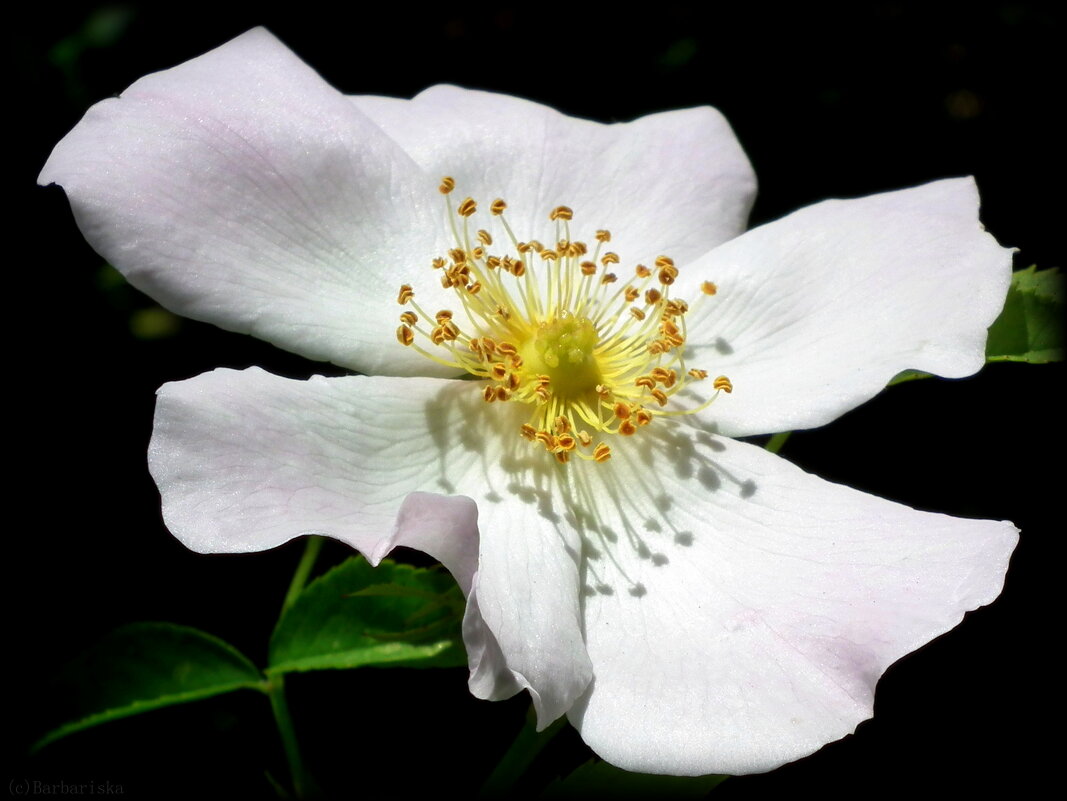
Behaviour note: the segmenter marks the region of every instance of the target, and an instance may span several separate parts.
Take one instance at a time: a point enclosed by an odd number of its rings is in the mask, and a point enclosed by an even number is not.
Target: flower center
[[[684,359],[686,301],[669,297],[679,271],[668,256],[657,257],[654,270],[638,263],[631,280],[616,288],[619,278],[607,269],[621,262],[616,252],[601,252],[612,237],[608,230],[596,230],[592,255],[586,242],[571,238],[572,209],[558,205],[548,216],[554,227],[551,248],[536,240],[518,241],[504,215],[507,204],[498,198],[489,207],[499,240],[511,243],[510,252],[491,254],[495,236],[484,227],[471,231],[478,204],[469,196],[454,208],[449,199],[456,182],[447,176],[438,188],[445,197],[454,245],[447,256],[432,260],[444,287],[455,292],[463,313],[462,324],[451,309],[440,309],[431,315],[416,303],[411,285],[402,285],[397,302],[410,308],[402,313],[396,339],[436,362],[465,371],[485,381],[482,396],[487,403],[513,401],[530,405],[531,417],[517,432],[564,463],[573,455],[601,463],[612,456],[604,435],[632,436],[657,417],[696,413],[733,387],[725,376],[715,378],[710,397],[695,406],[666,408],[671,399],[690,384],[708,378],[706,370],[687,368]],[[716,294],[714,283],[702,284],[702,297]],[[424,339],[437,348],[432,351],[421,346]]]

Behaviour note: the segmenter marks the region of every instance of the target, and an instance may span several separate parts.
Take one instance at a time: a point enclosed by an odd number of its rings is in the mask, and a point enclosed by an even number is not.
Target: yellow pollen
[[[475,202],[472,198],[468,197],[460,204],[458,211],[459,215],[466,218],[471,216],[476,212],[477,206]]]
[[[626,266],[638,280],[615,289],[618,277],[607,268],[624,263],[619,253],[600,250],[612,238],[607,229],[596,229],[590,238],[575,227],[575,210],[562,204],[550,209],[544,231],[521,233],[542,235],[542,239],[518,240],[505,214],[508,205],[499,197],[490,204],[484,228],[477,228],[468,221],[478,211],[475,199],[466,196],[457,206],[451,199],[456,181],[446,176],[438,187],[444,198],[453,243],[446,257],[433,258],[432,267],[441,271],[441,286],[454,292],[459,309],[440,309],[430,317],[416,302],[412,284],[403,284],[397,296],[398,304],[411,306],[402,313],[396,335],[398,342],[451,369],[461,370],[484,382],[481,395],[486,403],[520,403],[530,410],[528,421],[521,423],[517,433],[565,465],[571,458],[601,463],[612,458],[612,447],[601,439],[611,435],[632,436],[660,416],[693,414],[707,407],[720,393],[733,391],[726,376],[716,378],[703,402],[693,390],[677,395],[708,376],[708,371],[685,364],[687,302],[670,294],[680,271],[668,255],[655,258],[655,272],[644,265]],[[704,281],[699,296],[715,295],[714,284]],[[654,274],[659,287],[647,286]]]

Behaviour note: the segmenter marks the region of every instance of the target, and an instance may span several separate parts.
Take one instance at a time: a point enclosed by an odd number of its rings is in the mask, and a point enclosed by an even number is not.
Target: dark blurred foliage
[[[7,14],[8,104],[9,242],[8,418],[14,437],[8,496],[18,519],[9,522],[7,651],[11,777],[49,782],[110,781],[131,797],[270,796],[264,770],[286,774],[265,698],[237,695],[145,716],[74,736],[27,760],[23,749],[50,716],[47,679],[55,666],[116,625],[134,620],[171,620],[219,634],[262,665],[267,640],[301,544],[258,555],[205,557],[189,553],[164,530],[144,460],[156,387],[219,366],[252,365],[295,376],[337,369],[314,365],[257,341],[163,314],[146,298],[110,276],[77,231],[61,191],[32,186],[51,148],[92,102],[120,92],[140,75],[190,59],[256,24],[264,24],[343,92],[408,96],[435,82],[451,82],[526,96],[578,115],[608,122],[687,105],[714,104],[731,120],[762,181],[754,224],[827,197],[860,195],[968,173],[978,177],[985,225],[1003,244],[1019,248],[1017,266],[1062,263],[1062,134],[1054,117],[1062,103],[1063,12],[1041,3],[700,4],[659,2],[633,12],[568,4],[443,5],[433,10],[398,4],[320,6],[305,2],[247,12],[221,3],[36,6]],[[968,516],[1011,519],[1024,530],[1003,597],[951,633],[894,666],[880,684],[876,716],[854,735],[776,773],[730,780],[716,792],[726,801],[796,792],[829,798],[1010,792],[1024,798],[1041,785],[1061,723],[1062,670],[1051,653],[1062,626],[1053,606],[1057,575],[1063,440],[1059,367],[996,365],[963,382],[921,381],[896,387],[823,430],[795,435],[782,453],[811,472],[921,508]],[[364,798],[470,792],[503,751],[524,716],[525,698],[492,705],[469,698],[463,671],[367,671],[298,675],[289,682],[293,712],[311,764],[333,794]],[[580,740],[568,729],[551,747],[560,765],[584,758]],[[322,563],[343,559],[344,548],[330,546]]]

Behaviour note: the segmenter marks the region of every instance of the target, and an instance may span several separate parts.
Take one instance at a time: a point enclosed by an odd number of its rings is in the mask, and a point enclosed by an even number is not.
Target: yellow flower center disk
[[[601,374],[594,350],[598,342],[598,334],[593,322],[587,317],[573,317],[563,311],[561,318],[548,320],[540,323],[533,338],[521,348],[520,353],[528,369],[549,376],[549,384],[561,399],[574,400],[595,392],[595,387],[601,383]]]
[[[397,302],[410,308],[401,313],[397,340],[439,363],[465,371],[485,381],[482,394],[486,403],[514,401],[531,405],[531,416],[518,433],[565,463],[573,455],[599,463],[611,458],[611,446],[596,438],[613,434],[630,436],[659,416],[691,414],[706,408],[721,392],[732,392],[731,381],[722,375],[712,381],[712,394],[703,403],[685,408],[667,408],[671,398],[692,382],[707,379],[708,371],[686,367],[684,360],[686,301],[669,297],[679,272],[670,257],[658,256],[654,269],[636,264],[631,281],[615,288],[619,278],[607,268],[620,263],[619,255],[602,249],[612,239],[608,230],[597,230],[592,255],[588,244],[571,238],[572,209],[558,205],[548,216],[555,225],[550,247],[536,240],[519,241],[505,219],[506,202],[497,199],[489,207],[499,229],[497,238],[511,243],[510,252],[490,253],[495,239],[488,229],[471,230],[470,220],[478,211],[476,200],[467,197],[455,209],[448,200],[456,182],[447,176],[438,188],[446,198],[449,224],[455,244],[446,256],[433,259],[444,287],[454,291],[462,307],[462,323],[450,308],[429,314],[418,305],[411,285],[401,286]],[[718,293],[715,284],[704,282],[701,297]],[[427,339],[435,348],[432,352],[419,343]]]

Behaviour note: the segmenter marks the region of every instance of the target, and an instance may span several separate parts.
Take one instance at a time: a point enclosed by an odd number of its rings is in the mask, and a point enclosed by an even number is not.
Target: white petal
[[[38,181],[63,185],[81,230],[93,247],[127,276],[132,283],[178,313],[256,336],[298,353],[367,372],[394,374],[441,374],[438,366],[395,344],[397,289],[440,252],[440,205],[436,177],[427,179],[398,145],[264,29],[257,29],[181,66],[137,80],[120,98],[99,102],[55,148]]]
[[[655,114],[627,123],[606,125],[569,117],[547,107],[517,98],[443,85],[430,88],[407,103],[380,97],[355,97],[353,101],[405,149],[428,174],[454,176],[459,197],[471,196],[486,205],[499,196],[508,201],[508,217],[518,238],[554,241],[547,213],[559,204],[574,208],[573,238],[591,241],[596,228],[608,228],[614,236],[609,247],[620,254],[628,267],[666,252],[680,262],[687,261],[743,232],[756,190],[755,174],[725,118],[715,109],[704,107]]]
[[[718,294],[702,299],[687,320],[692,365],[732,379],[734,392],[719,399],[707,414],[725,435],[738,436],[813,427],[825,424],[877,394],[898,371],[914,369],[954,378],[972,374],[982,367],[987,330],[1002,308],[1010,279],[1011,251],[999,246],[977,221],[978,195],[972,179],[956,179],[854,200],[825,201],[748,232],[682,271],[691,301],[701,280],[717,283]]]
[[[488,490],[479,500],[480,549],[477,582],[477,611],[494,636],[496,645],[518,687],[529,689],[541,729],[566,712],[587,687],[593,673],[583,640],[578,576],[583,546],[565,499],[555,492],[556,463],[512,433],[520,448],[520,459],[506,459],[491,468]],[[472,673],[471,690],[480,697],[498,698],[511,687],[490,647],[486,649],[487,665]]]
[[[605,759],[628,770],[686,775],[767,771],[846,735],[872,714],[875,683],[891,663],[959,623],[964,613],[992,601],[999,592],[1018,533],[1011,523],[961,519],[921,512],[824,481],[753,445],[663,428],[657,442],[628,457],[620,450],[600,479],[599,505],[587,512],[601,522],[592,538],[605,556],[590,563],[587,579],[593,590],[585,602],[586,639],[596,679],[570,716],[588,744]]]
[[[470,596],[463,629],[472,669],[471,690],[483,698],[502,698],[529,687],[543,727],[565,712],[587,686],[592,674],[582,638],[578,588],[579,538],[565,523],[559,501],[546,491],[545,459],[518,436],[522,409],[516,404],[484,404],[478,383],[425,378],[350,377],[293,381],[254,368],[243,371],[222,369],[161,387],[149,455],[150,469],[163,497],[163,517],[170,531],[191,549],[203,552],[244,552],[271,548],[299,535],[320,534],[347,542],[376,562],[398,544],[424,550],[442,561]]]
[[[478,543],[476,504],[468,497],[440,495],[454,491],[446,476],[471,469],[482,454],[463,445],[456,434],[475,386],[467,382],[425,378],[348,377],[294,381],[254,368],[243,371],[221,369],[184,381],[165,384],[159,391],[148,465],[161,493],[164,519],[171,532],[190,548],[203,553],[256,551],[272,548],[300,535],[316,534],[338,538],[377,562],[395,545],[407,545],[429,552],[444,563],[467,590],[476,567]]]

